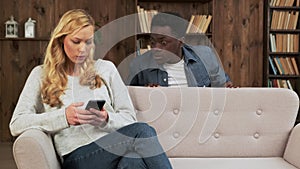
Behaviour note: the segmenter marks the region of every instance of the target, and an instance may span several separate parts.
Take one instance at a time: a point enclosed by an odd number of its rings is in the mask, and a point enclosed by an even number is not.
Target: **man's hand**
[[[225,83],[224,86],[225,87],[230,88],[234,87],[232,82],[230,81],[229,81]]]
[[[146,85],[144,86],[146,87],[159,87],[161,85],[157,84],[150,83]]]

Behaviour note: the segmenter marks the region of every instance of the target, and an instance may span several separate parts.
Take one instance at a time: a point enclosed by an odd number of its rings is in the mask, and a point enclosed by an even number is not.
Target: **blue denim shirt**
[[[192,46],[184,45],[182,48],[184,59],[184,68],[187,81],[189,87],[204,87],[202,86],[211,87],[223,87],[226,81],[230,81],[229,77],[225,73],[216,56],[212,49],[206,46]],[[168,86],[168,74],[162,65],[157,64],[151,55],[151,52],[146,52],[145,54],[136,57],[131,63],[130,68],[129,77],[127,81],[127,85],[140,86],[158,85],[163,86]]]

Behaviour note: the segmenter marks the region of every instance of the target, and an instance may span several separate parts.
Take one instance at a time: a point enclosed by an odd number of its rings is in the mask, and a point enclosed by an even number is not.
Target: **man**
[[[224,71],[218,58],[213,49],[207,46],[199,45],[201,46],[191,46],[184,43],[184,38],[187,25],[187,22],[175,13],[159,13],[153,17],[151,24],[151,36],[150,40],[151,50],[140,56],[138,56],[131,62],[128,82],[127,80],[128,85],[141,86],[172,86],[209,87],[232,87],[232,83],[228,75]]]

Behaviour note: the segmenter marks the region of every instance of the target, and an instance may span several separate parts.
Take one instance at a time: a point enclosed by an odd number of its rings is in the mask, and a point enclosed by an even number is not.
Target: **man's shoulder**
[[[211,47],[203,45],[185,45],[184,48],[188,50],[193,50],[191,51],[200,52],[198,51],[202,52],[206,52],[211,50]]]
[[[213,56],[213,53],[211,49],[210,48],[210,47],[202,45],[193,46],[191,45],[184,45],[183,48],[184,53],[187,60],[191,60],[198,61],[200,60],[198,59],[209,58]]]

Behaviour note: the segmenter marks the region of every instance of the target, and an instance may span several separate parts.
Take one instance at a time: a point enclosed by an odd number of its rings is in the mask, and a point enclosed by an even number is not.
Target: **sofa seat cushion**
[[[278,157],[272,157],[268,158],[170,158],[171,164],[172,162],[173,169],[242,169],[293,169],[297,169],[297,168],[287,162],[282,158]]]

